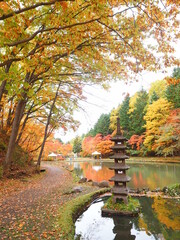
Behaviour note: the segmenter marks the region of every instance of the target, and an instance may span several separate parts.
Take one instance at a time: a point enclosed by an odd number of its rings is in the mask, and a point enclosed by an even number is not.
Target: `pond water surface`
[[[104,200],[100,199],[92,203],[90,207],[76,220],[76,234],[75,239],[86,240],[135,240],[164,240],[162,239],[171,240],[180,240],[180,204],[179,200],[153,198],[141,197],[140,199],[141,208],[141,212],[139,216],[134,218],[124,217],[120,217],[106,218],[101,216],[101,208],[104,204]],[[142,188],[146,187],[150,189],[161,188],[180,182],[180,164],[148,163],[134,163],[128,162],[131,168],[126,173],[131,177],[131,181],[127,184],[131,188]],[[71,162],[70,164],[79,177],[86,177],[95,181],[99,182],[103,180],[109,180],[115,173],[108,168],[112,165],[112,162],[103,162],[94,161],[90,162]]]
[[[157,198],[149,198],[143,197],[140,198],[141,210],[141,214],[137,217],[117,217],[109,218],[101,216],[101,208],[104,204],[104,201],[101,199],[92,203],[90,207],[78,218],[75,224],[76,228],[76,232],[75,239],[88,240],[135,240],[155,240],[159,239],[161,240],[165,239],[170,240],[180,240],[180,206],[178,200],[160,200]]]
[[[131,168],[127,171],[127,175],[131,177],[131,181],[127,184],[131,188],[140,188],[147,187],[152,190],[156,188],[163,188],[164,186],[168,186],[180,182],[180,164],[176,164],[154,163],[134,163],[128,162],[129,167]],[[114,163],[110,162],[96,161],[90,162],[70,162],[69,164],[73,167],[76,174],[80,177],[87,177],[87,179],[91,179],[95,181],[99,182],[103,180],[108,180],[114,175],[114,171],[108,169]]]

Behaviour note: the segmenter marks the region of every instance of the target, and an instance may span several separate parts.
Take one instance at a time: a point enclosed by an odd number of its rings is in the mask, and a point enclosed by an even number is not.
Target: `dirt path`
[[[8,196],[2,197],[0,204],[0,239],[56,239],[60,239],[60,238],[54,229],[54,219],[57,215],[59,206],[73,196],[65,194],[72,186],[72,177],[70,173],[62,168],[58,166],[54,166],[49,164],[44,164],[42,168],[46,168],[47,172],[43,178],[32,184],[27,182],[25,189],[18,192],[14,192]]]

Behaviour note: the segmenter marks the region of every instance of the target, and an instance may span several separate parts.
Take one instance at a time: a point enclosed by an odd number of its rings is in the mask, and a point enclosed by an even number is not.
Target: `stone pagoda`
[[[114,186],[113,186],[112,190],[111,190],[114,196],[113,199],[114,203],[118,202],[119,201],[123,201],[126,205],[128,202],[128,195],[129,191],[126,185],[130,180],[131,179],[130,177],[126,175],[126,171],[130,168],[127,164],[126,166],[125,160],[129,158],[126,154],[126,148],[125,143],[127,140],[122,134],[120,128],[120,120],[121,119],[117,118],[117,132],[116,136],[112,137],[111,140],[111,141],[115,142],[115,144],[112,148],[112,149],[114,153],[112,157],[111,155],[111,159],[114,159],[114,163],[112,167],[111,167],[108,169],[114,170],[115,175],[108,181],[110,181],[114,182]]]

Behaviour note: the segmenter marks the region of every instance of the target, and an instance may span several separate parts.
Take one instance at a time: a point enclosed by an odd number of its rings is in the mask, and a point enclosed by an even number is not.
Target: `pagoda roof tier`
[[[119,135],[117,135],[113,137],[109,140],[116,142],[121,141],[128,141],[127,138],[123,137],[125,136]]]
[[[124,188],[122,187],[115,187],[117,186],[114,187],[111,189],[112,193],[117,194],[128,195],[129,191],[129,189],[125,187]]]
[[[125,175],[126,174],[114,174],[116,175],[112,177],[109,181],[118,182],[122,183],[127,182],[128,182],[132,179],[130,177]]]
[[[110,156],[110,159],[121,159],[119,160],[124,159],[129,159],[129,156],[126,155],[121,153],[115,153],[114,155]]]
[[[113,146],[112,145],[111,149],[118,150],[124,150],[128,148],[124,145],[120,144],[117,144]]]
[[[130,167],[128,165],[120,163],[116,163],[111,167],[108,168],[111,170],[128,170]]]

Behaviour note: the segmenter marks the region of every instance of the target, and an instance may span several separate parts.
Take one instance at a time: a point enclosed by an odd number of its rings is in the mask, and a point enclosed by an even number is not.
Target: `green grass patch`
[[[80,179],[80,178],[73,170],[72,174],[73,180],[74,183],[78,183]]]
[[[57,223],[55,225],[56,230],[61,232],[63,240],[69,240],[74,239],[75,231],[75,226],[74,224],[76,220],[81,214],[90,202],[101,194],[102,194],[110,190],[110,189],[105,188],[107,189],[103,189],[84,195],[79,197],[70,201],[69,201],[59,209],[59,215]]]
[[[138,212],[140,207],[140,203],[139,203],[138,199],[132,198],[130,195],[128,198],[128,204],[123,203],[125,202],[119,203],[113,203],[113,196],[111,196],[107,201],[103,207],[103,208],[116,211],[130,212],[134,213]]]
[[[178,183],[171,186],[167,187],[165,187],[163,188],[163,192],[168,195],[172,197],[179,196],[180,196],[180,184]]]

